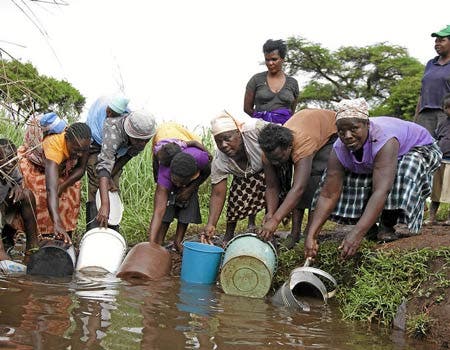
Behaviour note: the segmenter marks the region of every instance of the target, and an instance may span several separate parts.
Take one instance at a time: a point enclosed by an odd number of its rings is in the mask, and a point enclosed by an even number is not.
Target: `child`
[[[37,227],[35,218],[36,208],[35,199],[31,191],[22,187],[22,177],[17,167],[17,151],[15,146],[10,140],[1,138],[0,141],[0,204],[1,220],[0,224],[3,232],[7,225],[12,226],[15,215],[19,214],[23,221],[26,237],[26,259],[32,251],[37,248]],[[9,260],[10,258],[5,251],[2,240],[0,238],[0,260]]]
[[[435,136],[438,142],[440,148],[443,154],[442,162],[440,168],[435,173],[433,179],[433,185],[431,197],[431,203],[429,213],[429,218],[424,224],[431,225],[437,224],[436,216],[440,203],[450,203],[450,185],[447,179],[450,174],[450,93],[445,95],[443,101],[443,111],[446,113],[447,117],[441,124],[439,124],[435,132]],[[447,218],[442,225],[449,226],[450,224],[450,211]]]

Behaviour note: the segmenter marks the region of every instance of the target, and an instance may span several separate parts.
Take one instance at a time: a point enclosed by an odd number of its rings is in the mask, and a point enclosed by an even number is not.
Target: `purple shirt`
[[[333,147],[341,164],[348,170],[354,173],[361,174],[369,174],[373,172],[374,161],[377,154],[387,141],[393,138],[397,139],[399,143],[399,148],[398,159],[408,152],[414,147],[432,144],[435,140],[427,130],[418,124],[391,117],[376,117],[370,118],[369,134],[367,139],[363,146],[363,158],[360,162],[355,158],[352,152],[344,145],[340,139],[336,140]]]
[[[433,59],[429,60],[425,68],[424,74],[422,79],[420,111],[427,108],[432,109],[442,109],[442,100],[445,95],[450,92],[450,62],[444,65],[440,65],[438,62],[439,55]]]
[[[187,147],[181,152],[189,154],[196,160],[198,169],[202,170],[209,164],[209,160],[208,153],[195,147]],[[171,179],[170,167],[167,167],[160,164],[158,174],[157,184],[162,186],[170,191],[174,186]]]

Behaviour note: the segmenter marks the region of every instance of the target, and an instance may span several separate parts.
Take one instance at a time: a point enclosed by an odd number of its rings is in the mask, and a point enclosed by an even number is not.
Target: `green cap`
[[[450,25],[446,25],[448,26],[444,28],[437,32],[434,32],[430,35],[433,37],[443,37],[450,36]]]

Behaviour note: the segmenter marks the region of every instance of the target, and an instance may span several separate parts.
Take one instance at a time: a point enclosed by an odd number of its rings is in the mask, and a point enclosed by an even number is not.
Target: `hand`
[[[19,185],[15,185],[10,191],[9,198],[12,199],[13,203],[15,203],[21,200],[23,196],[23,188]]]
[[[278,224],[275,220],[271,218],[271,219],[264,222],[263,226],[259,233],[259,234],[263,240],[268,241],[271,239],[278,226]]]
[[[108,225],[109,213],[110,211],[109,206],[102,204],[99,209],[97,214],[96,219],[100,227],[107,227]]]
[[[67,244],[72,244],[71,238],[70,237],[65,230],[63,226],[59,223],[55,223],[54,226],[54,232],[56,239],[65,241],[63,242]]]
[[[201,243],[209,244],[213,244],[211,240],[215,233],[215,228],[213,225],[207,224],[203,230],[200,237],[201,241]]]
[[[311,258],[313,261],[317,255],[319,247],[316,239],[314,238],[310,235],[308,235],[305,241],[304,251],[305,255],[305,258]]]
[[[354,255],[357,251],[364,236],[364,234],[362,234],[358,231],[354,229],[348,233],[341,244],[338,249],[342,249],[341,255],[340,255],[342,259],[346,259]]]

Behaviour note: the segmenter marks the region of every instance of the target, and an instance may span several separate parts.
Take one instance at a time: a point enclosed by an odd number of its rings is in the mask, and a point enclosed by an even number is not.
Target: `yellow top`
[[[66,132],[62,132],[64,133],[50,135],[44,138],[42,146],[46,159],[52,160],[59,165],[61,163],[69,158],[69,154],[65,137]]]
[[[201,142],[201,138],[197,135],[191,132],[181,125],[175,122],[165,122],[158,127],[152,141],[152,147],[160,141],[166,139],[176,139],[184,141],[197,141]]]

